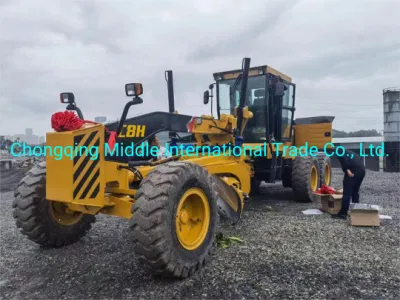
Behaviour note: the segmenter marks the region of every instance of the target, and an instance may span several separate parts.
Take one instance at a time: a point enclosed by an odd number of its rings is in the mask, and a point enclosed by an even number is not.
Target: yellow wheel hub
[[[325,166],[324,173],[324,177],[325,183],[326,185],[330,185],[331,177],[330,171],[330,167],[327,163]]]
[[[178,204],[176,218],[176,234],[181,245],[187,250],[195,250],[202,244],[207,234],[210,222],[210,208],[207,196],[205,194],[200,188],[191,188],[184,193]]]
[[[77,223],[82,219],[83,213],[71,211],[66,204],[60,202],[50,201],[50,211],[52,219],[61,225],[73,225]]]
[[[317,190],[318,184],[318,172],[315,166],[312,166],[311,171],[310,181],[312,190],[315,191]]]

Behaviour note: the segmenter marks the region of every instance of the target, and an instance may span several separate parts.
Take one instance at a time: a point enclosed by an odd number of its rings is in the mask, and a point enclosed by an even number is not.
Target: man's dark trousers
[[[349,209],[350,201],[351,197],[353,203],[359,203],[359,192],[361,184],[365,176],[365,171],[361,170],[356,172],[355,171],[354,177],[349,177],[346,173],[343,182],[343,188],[342,207],[339,213],[337,214],[342,215],[347,215]]]

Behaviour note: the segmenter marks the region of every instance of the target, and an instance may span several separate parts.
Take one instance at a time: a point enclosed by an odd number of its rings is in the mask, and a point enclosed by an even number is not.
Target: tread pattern
[[[80,221],[74,225],[66,226],[60,225],[51,219],[49,201],[45,199],[46,175],[46,162],[41,162],[32,168],[21,181],[14,193],[14,200],[12,205],[13,209],[13,216],[16,222],[17,228],[20,228],[20,232],[30,240],[38,244],[43,247],[52,247],[56,248],[71,244],[81,239],[90,229],[95,220],[95,215],[84,215]]]
[[[320,174],[320,185],[321,187],[323,183],[324,185],[325,165],[328,164],[329,164],[331,172],[332,172],[332,166],[330,157],[325,155],[324,153],[318,153],[317,159],[318,159],[319,168]],[[332,177],[332,173],[330,177],[331,179]]]
[[[185,278],[200,270],[207,262],[212,253],[215,239],[215,233],[218,221],[217,204],[217,195],[212,178],[204,168],[199,165],[188,162],[171,162],[162,165],[151,171],[141,183],[136,195],[137,199],[132,207],[132,217],[130,221],[134,250],[140,261],[149,267],[154,274],[161,275],[166,277]],[[178,200],[186,188],[195,185],[201,187],[210,200],[210,207],[211,219],[209,231],[206,240],[200,248],[193,251],[187,251],[181,247],[175,235],[175,213]]]
[[[316,196],[313,193],[310,183],[310,175],[312,164],[316,167],[319,174],[319,168],[318,161],[315,157],[307,156],[301,157],[303,156],[299,156],[294,159],[292,170],[292,189],[295,196],[295,202],[312,202],[316,200]]]

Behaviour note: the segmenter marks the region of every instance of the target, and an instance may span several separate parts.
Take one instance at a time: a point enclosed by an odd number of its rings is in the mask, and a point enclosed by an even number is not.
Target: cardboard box
[[[379,210],[379,206],[368,204],[352,203],[350,204],[349,215],[349,219],[350,225],[355,226],[380,226]]]
[[[335,214],[339,213],[340,210],[342,205],[342,196],[344,195],[338,194],[326,194],[322,195],[318,195],[320,196],[321,206],[321,211],[323,211],[329,214]]]

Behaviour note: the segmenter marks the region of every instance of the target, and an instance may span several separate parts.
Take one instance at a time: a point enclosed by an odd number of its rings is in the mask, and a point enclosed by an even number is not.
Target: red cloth
[[[81,120],[74,112],[70,111],[65,111],[63,112],[58,112],[53,114],[51,118],[51,125],[54,130],[58,132],[78,130],[86,123],[99,124],[95,122],[86,120]],[[116,132],[112,131],[111,130],[109,139],[107,142],[109,145],[111,150],[113,149],[116,143]],[[106,127],[106,131],[109,131]]]
[[[335,194],[336,192],[337,191],[333,188],[329,186],[323,185],[322,186],[322,187],[317,190],[316,193],[321,194]]]
[[[51,124],[53,129],[58,132],[66,131],[70,131],[79,129],[83,126],[84,122],[83,120],[79,119],[79,118],[74,112],[70,111],[65,111],[63,112],[58,112],[53,114],[51,118]]]

